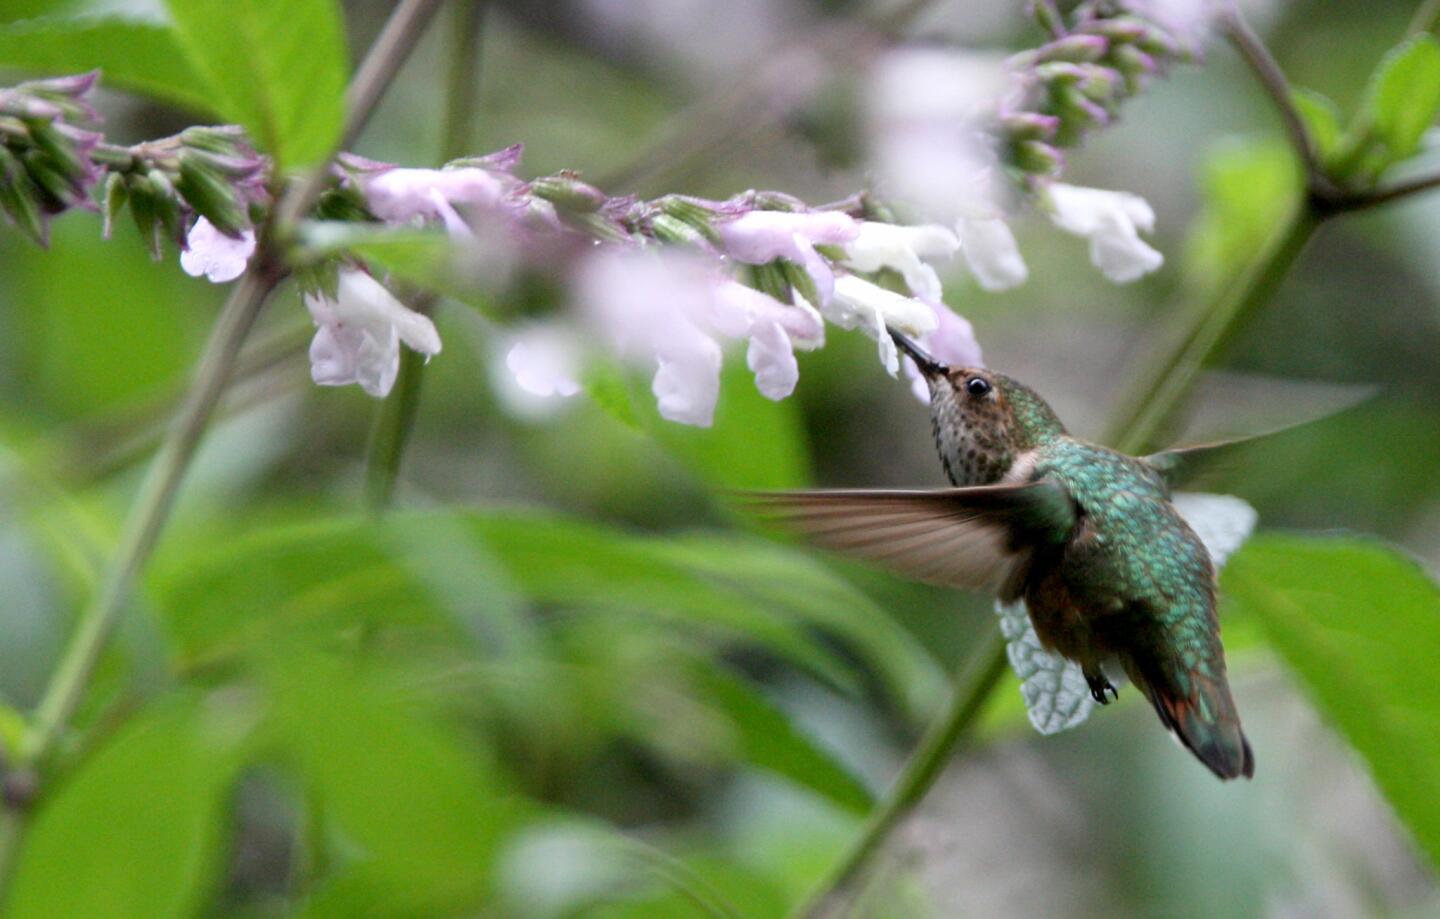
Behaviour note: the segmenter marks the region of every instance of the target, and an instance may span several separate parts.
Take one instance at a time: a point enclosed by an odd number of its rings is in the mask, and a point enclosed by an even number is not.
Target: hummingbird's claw
[[[907,336],[887,326],[887,330],[898,347],[914,360],[916,364],[923,374],[928,377],[942,375],[948,371],[948,367],[938,362]]]
[[[1094,672],[1086,671],[1084,675],[1094,700],[1101,705],[1107,705],[1111,701],[1118,698],[1118,691],[1101,672]],[[1107,691],[1110,695],[1107,699]]]

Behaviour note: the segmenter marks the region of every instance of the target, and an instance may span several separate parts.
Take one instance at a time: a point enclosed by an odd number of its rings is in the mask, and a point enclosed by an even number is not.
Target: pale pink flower
[[[309,352],[313,379],[317,384],[331,386],[357,384],[370,395],[384,398],[393,386],[399,369],[399,348],[401,343],[428,357],[440,353],[441,342],[434,326],[428,318],[407,308],[368,274],[358,269],[342,269],[338,279],[336,299],[307,294],[305,302],[317,327]]]
[[[897,349],[886,327],[891,328],[914,337],[924,336],[935,330],[937,323],[935,311],[924,302],[891,291],[852,275],[842,275],[836,279],[834,299],[830,305],[820,308],[826,318],[843,328],[859,328],[876,340],[882,364],[893,377],[899,369]]]
[[[910,47],[889,51],[876,62],[867,88],[865,114],[872,163],[880,186],[888,196],[905,200],[931,219],[948,223],[963,214],[991,212],[1007,195],[1006,183],[986,125],[999,109],[1002,97],[1015,87],[1002,57],[947,49]]]
[[[748,338],[747,365],[755,375],[757,388],[766,397],[777,401],[791,395],[798,381],[798,366],[794,354],[794,348],[812,349],[822,345],[824,340],[823,320],[817,311],[799,296],[795,304],[784,304],[769,295],[728,278],[716,286],[711,316],[712,325],[724,335]]]
[[[934,269],[924,259],[950,258],[961,245],[954,232],[940,225],[905,226],[872,221],[862,221],[857,236],[846,246],[845,265],[857,271],[869,273],[888,268],[900,273],[914,296],[926,299],[938,299],[942,292],[941,283]]]
[[[781,258],[801,265],[814,282],[821,304],[828,302],[833,292],[834,276],[831,267],[815,250],[815,245],[842,245],[853,240],[859,231],[857,222],[845,214],[837,212],[792,212],[755,210],[716,225],[725,253],[744,264],[760,265]]]
[[[243,273],[256,247],[256,238],[253,230],[246,229],[238,240],[222,233],[205,218],[201,216],[187,233],[186,246],[180,258],[183,271],[194,277],[206,276],[212,283],[225,283],[233,280]]]
[[[501,176],[479,167],[464,167],[452,169],[391,168],[376,172],[361,173],[357,179],[371,212],[386,222],[406,224],[418,221],[441,221],[452,235],[468,238],[470,229],[456,208],[477,210],[494,209],[500,205],[507,193],[507,184]]]
[[[656,367],[651,386],[662,418],[703,427],[711,425],[719,389],[719,374],[722,357],[718,344],[696,325],[695,319],[711,311],[714,283],[713,266],[698,257],[679,252],[608,249],[585,261],[576,277],[577,300],[592,324],[608,339],[624,359]]]
[[[1009,289],[1023,283],[1028,277],[1028,270],[1009,225],[1000,216],[971,218],[961,216],[956,223],[956,232],[966,264],[982,288],[991,292]]]
[[[1140,238],[1139,231],[1152,232],[1155,219],[1154,211],[1144,199],[1131,193],[1053,183],[1047,191],[1052,220],[1061,230],[1089,239],[1091,260],[1111,281],[1128,283],[1158,269],[1163,263],[1163,256]]]

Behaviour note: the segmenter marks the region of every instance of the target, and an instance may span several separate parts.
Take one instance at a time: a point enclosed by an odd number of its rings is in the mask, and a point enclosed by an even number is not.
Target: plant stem
[[[1156,438],[1164,433],[1166,425],[1204,367],[1233,337],[1234,333],[1271,299],[1274,293],[1324,218],[1308,203],[1297,206],[1285,225],[1274,234],[1263,255],[1221,292],[1217,299],[1182,319],[1183,328],[1164,351],[1134,378],[1135,384],[1120,400],[1104,440],[1120,450],[1137,454],[1155,445]]]
[[[1407,34],[1413,35],[1434,30],[1440,18],[1440,0],[1424,0],[1416,9],[1407,28]]]
[[[381,511],[391,503],[407,443],[414,427],[425,363],[420,356],[408,350],[402,350],[399,373],[392,392],[377,408],[367,452],[366,477],[366,503],[372,511]],[[454,0],[446,99],[446,114],[441,143],[441,159],[446,162],[469,153],[478,107],[478,93],[482,37],[488,0]],[[438,297],[422,293],[411,306],[419,312],[428,313]]]
[[[41,698],[32,721],[5,776],[7,788],[14,782],[33,787],[38,771],[53,752],[89,684],[89,680],[128,599],[133,582],[148,559],[166,525],[180,487],[216,405],[233,370],[241,348],[264,303],[285,272],[274,245],[309,208],[326,181],[331,157],[283,196],[263,229],[257,254],[227,299],[196,369],[193,384],[153,462],[124,523],[116,552],[91,603],[84,609]],[[348,91],[349,111],[343,144],[348,144],[371,114],[382,93],[408,53],[439,0],[402,0],[366,57]],[[6,794],[0,816],[0,890],[8,880],[21,839],[25,811],[35,791],[29,786],[24,796]]]
[[[1231,5],[1221,17],[1225,34],[1273,102],[1294,148],[1302,160],[1308,185],[1312,187],[1319,185],[1329,190],[1329,183],[1320,164],[1313,139],[1294,104],[1290,85],[1282,69],[1261,39],[1253,32],[1235,7]]]
[[[956,678],[954,690],[944,712],[931,723],[920,743],[891,789],[871,813],[851,847],[814,889],[790,914],[795,919],[807,919],[821,915],[832,897],[855,879],[898,824],[923,799],[967,736],[983,710],[1007,665],[1005,645],[998,628],[988,629],[977,648]]]
[[[247,272],[232,291],[199,362],[192,387],[151,466],[124,525],[114,557],[94,598],[83,612],[42,697],[7,776],[33,784],[37,769],[48,758],[88,687],[90,677],[128,599],[132,584],[148,557],[168,519],[183,478],[232,369],[242,343],[279,276],[273,267]],[[7,880],[23,827],[25,802],[8,799],[0,821],[0,882]]]
[[[407,349],[402,349],[396,382],[389,396],[377,406],[367,451],[366,470],[366,504],[372,512],[380,512],[391,503],[405,449],[414,426],[425,362],[421,356]],[[420,312],[426,312],[437,298],[424,294],[412,307]]]

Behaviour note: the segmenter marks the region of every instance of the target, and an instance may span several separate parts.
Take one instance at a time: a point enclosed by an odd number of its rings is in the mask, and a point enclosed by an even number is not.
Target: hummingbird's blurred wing
[[[1143,461],[1162,474],[1172,490],[1199,484],[1213,484],[1228,471],[1243,467],[1246,454],[1257,442],[1326,420],[1350,410],[1373,398],[1379,391],[1377,386],[1348,386],[1342,396],[1340,402],[1321,415],[1249,436],[1176,447],[1142,457]]]
[[[1051,479],[1033,483],[930,490],[851,490],[748,493],[744,496],[763,515],[801,532],[817,545],[886,567],[904,576],[929,583],[994,593],[1009,598],[1016,596],[1034,549],[1063,542],[1076,524],[1076,507],[1067,489]]]

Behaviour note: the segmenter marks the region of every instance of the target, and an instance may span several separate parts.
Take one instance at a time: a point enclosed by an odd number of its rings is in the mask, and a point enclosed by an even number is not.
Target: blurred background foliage
[[[771,404],[730,361],[715,427],[704,432],[662,423],[617,380],[606,405],[579,399],[545,415],[519,410],[496,373],[495,324],[555,305],[553,289],[524,290],[478,309],[444,300],[436,317],[447,348],[429,367],[394,514],[362,514],[365,445],[376,404],[357,390],[312,387],[302,353],[309,323],[293,290],[283,289],[268,311],[162,543],[33,814],[5,910],[15,916],[781,916],[839,854],[945,697],[948,675],[994,620],[987,600],[907,584],[755,535],[730,513],[719,491],[736,486],[939,484],[925,408],[875,369],[872,342],[835,331],[826,350],[804,356],[796,397]],[[1423,571],[1366,540],[1305,541],[1280,530],[1356,531],[1384,537],[1433,573],[1440,564],[1440,263],[1434,256],[1440,200],[1424,199],[1329,224],[1277,296],[1197,392],[1187,421],[1193,434],[1264,430],[1328,402],[1332,384],[1379,384],[1383,393],[1366,407],[1266,442],[1226,485],[1256,504],[1267,530],[1232,562],[1223,617],[1237,693],[1260,764],[1254,782],[1223,787],[1172,746],[1133,692],[1072,734],[1043,739],[1031,733],[1009,676],[987,719],[984,744],[958,761],[888,849],[853,905],[859,915],[1421,916],[1440,911],[1431,855],[1440,854],[1440,601]],[[0,693],[0,735],[12,744],[107,556],[158,430],[183,387],[223,291],[149,259],[128,223],[103,243],[98,216],[78,212],[59,222],[47,252],[0,232]],[[525,175],[573,167],[611,192],[727,194],[757,186],[827,201],[864,186],[847,92],[880,37],[804,65],[815,89],[783,116],[721,107],[735,81],[765,78],[777,53],[852,20],[858,5],[834,0],[495,0],[487,10],[473,151],[526,143]],[[1265,98],[1233,53],[1217,43],[1206,61],[1158,83],[1068,165],[1070,181],[1139,192],[1155,205],[1167,268],[1133,287],[1109,285],[1086,262],[1082,246],[1031,219],[1018,225],[1032,280],[1000,296],[947,277],[948,301],[974,322],[990,365],[1034,384],[1079,435],[1092,435],[1169,315],[1230,279],[1278,221],[1298,177]],[[1376,62],[1403,32],[1414,4],[1269,0],[1246,7],[1293,79],[1353,112]],[[117,13],[153,22],[164,10],[141,0],[5,0],[0,62],[18,76],[88,54],[115,86],[146,40],[45,43],[29,17]],[[445,28],[431,28],[355,150],[412,166],[438,163]],[[1017,3],[936,0],[906,30],[916,38],[1013,50],[1036,40]],[[165,135],[193,122],[200,98],[106,93],[106,131],[125,142]],[[352,61],[373,37],[389,5],[354,1],[344,9]]]

